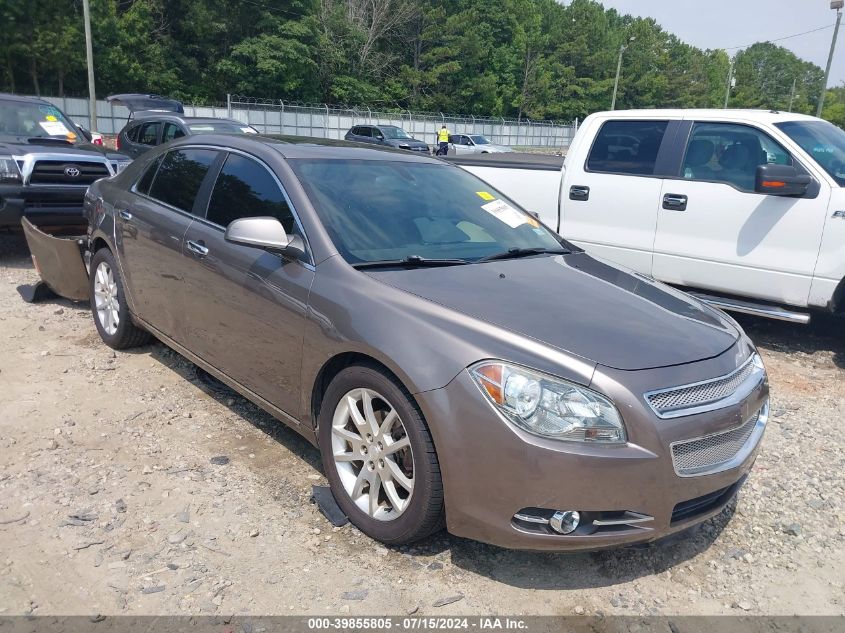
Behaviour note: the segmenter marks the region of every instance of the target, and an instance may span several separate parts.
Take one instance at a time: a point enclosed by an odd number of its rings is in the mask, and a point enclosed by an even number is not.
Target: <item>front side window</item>
[[[837,183],[841,187],[845,187],[845,131],[830,122],[810,120],[812,121],[792,121],[775,124],[817,162]]]
[[[339,252],[350,264],[412,258],[477,260],[490,255],[514,249],[562,249],[559,239],[532,217],[486,183],[462,169],[448,165],[372,160],[288,159],[290,164],[308,193],[310,199]]]
[[[229,154],[213,188],[206,219],[226,228],[231,221],[242,218],[269,216],[279,220],[288,234],[293,234],[295,224],[294,217],[287,199],[276,180],[264,166],[253,160],[238,154]]]
[[[470,137],[475,145],[485,145],[490,144],[490,142],[486,137],[479,135],[475,135]]]
[[[403,129],[395,126],[387,126],[380,128],[380,132],[388,139],[406,139],[411,138]]]
[[[218,154],[216,151],[201,149],[181,149],[167,152],[155,176],[149,191],[149,196],[164,203],[186,212],[191,212],[199,189],[208,171]]]
[[[173,123],[165,123],[162,139],[163,143],[185,136],[184,132],[183,132],[179,126]]]
[[[138,143],[151,146],[156,145],[161,124],[160,122],[148,122],[141,126],[138,136]]]
[[[587,160],[587,169],[591,171],[618,174],[635,175],[654,175],[656,159],[669,121],[607,121],[602,126],[594,142]]]
[[[684,179],[724,183],[746,192],[754,192],[757,166],[767,164],[792,165],[792,157],[779,144],[766,134],[748,125],[725,123],[707,123],[699,122],[694,124],[685,153],[682,175]]]

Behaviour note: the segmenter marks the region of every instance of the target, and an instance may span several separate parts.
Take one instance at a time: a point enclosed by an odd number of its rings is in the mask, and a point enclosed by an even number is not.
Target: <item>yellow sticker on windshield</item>
[[[47,115],[45,118],[47,121],[54,122],[58,121],[58,118],[55,116],[51,115]]]
[[[476,192],[479,197],[486,201],[491,201],[495,199],[495,197],[488,192],[484,191],[478,191],[480,192]]]

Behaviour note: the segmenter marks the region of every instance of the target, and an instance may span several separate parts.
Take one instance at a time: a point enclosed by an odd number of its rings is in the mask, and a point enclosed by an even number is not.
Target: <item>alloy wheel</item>
[[[335,466],[344,489],[356,506],[374,519],[385,521],[394,520],[406,510],[410,502],[414,485],[414,460],[407,432],[397,412],[384,396],[373,390],[360,388],[347,392],[340,400],[335,410],[332,425],[332,450]]]
[[[106,333],[111,336],[115,335],[120,321],[119,312],[119,293],[112,269],[107,262],[100,262],[95,272],[94,285],[94,296],[96,313],[101,326]]]

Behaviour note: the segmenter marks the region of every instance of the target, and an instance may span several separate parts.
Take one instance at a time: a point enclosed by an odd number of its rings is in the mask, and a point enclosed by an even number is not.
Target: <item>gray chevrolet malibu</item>
[[[592,256],[571,245],[489,185],[458,167],[431,158],[375,148],[278,138],[210,135],[188,137],[153,150],[114,177],[96,182],[87,193],[90,295],[95,324],[104,342],[117,350],[143,344],[151,334],[316,444],[337,503],[359,529],[386,544],[409,543],[444,527],[454,534],[507,547],[540,550],[594,549],[650,541],[687,528],[720,512],[733,499],[753,465],[769,412],[766,372],[754,346],[734,320],[687,295]]]

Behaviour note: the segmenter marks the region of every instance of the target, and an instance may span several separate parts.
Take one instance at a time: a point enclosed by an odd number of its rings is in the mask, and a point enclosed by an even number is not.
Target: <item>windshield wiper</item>
[[[467,260],[461,259],[433,259],[425,258],[415,255],[402,259],[359,262],[351,265],[358,270],[365,269],[396,267],[403,268],[428,267],[437,267],[463,265],[471,263]]]
[[[489,261],[520,258],[540,254],[569,254],[572,252],[563,248],[512,248],[506,251],[486,256],[479,259],[474,263],[481,263]]]

